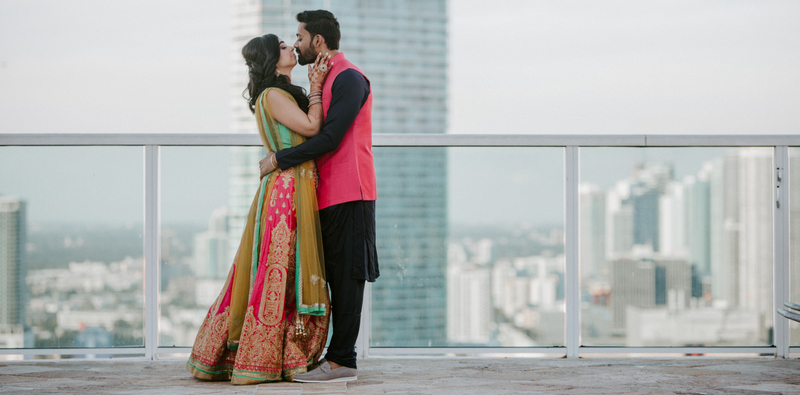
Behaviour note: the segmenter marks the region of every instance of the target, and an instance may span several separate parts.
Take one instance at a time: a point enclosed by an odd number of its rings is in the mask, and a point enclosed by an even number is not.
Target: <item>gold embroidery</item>
[[[222,313],[216,314],[217,308],[222,297],[218,297],[218,302],[214,304],[205,319],[203,324],[199,330],[187,367],[189,367],[194,376],[204,379],[228,379],[230,376],[230,365],[226,354],[227,348],[227,340],[228,330],[227,323],[229,316],[229,309],[227,306]]]
[[[274,326],[280,323],[283,316],[283,301],[282,294],[285,287],[286,269],[279,265],[273,265],[268,268],[267,279],[263,287],[262,300],[260,308],[260,314],[264,322],[268,326]]]
[[[293,172],[290,168],[288,172],[283,173],[282,177],[283,183],[283,187],[284,189],[288,189],[289,187],[289,183],[291,182],[291,178],[290,174],[294,175],[293,174]]]
[[[291,254],[289,250],[294,246],[290,241],[291,237],[291,233],[286,222],[286,216],[282,214],[280,220],[272,231],[271,236],[271,240],[266,264],[267,272],[265,281],[262,292],[262,302],[259,308],[259,317],[263,320],[266,325],[271,326],[278,324],[283,316],[283,306],[282,295],[286,286],[286,256]]]
[[[234,370],[241,370],[252,371],[255,366],[264,369],[266,367],[272,368],[270,361],[274,362],[274,351],[277,346],[276,342],[278,333],[266,328],[260,327],[253,313],[253,307],[251,306],[247,309],[242,338],[248,341],[242,342],[238,350]],[[280,379],[279,372],[275,377],[269,379]]]

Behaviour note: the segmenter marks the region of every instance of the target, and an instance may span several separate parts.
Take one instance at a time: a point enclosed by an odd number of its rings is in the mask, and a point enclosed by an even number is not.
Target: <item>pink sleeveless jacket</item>
[[[316,160],[320,181],[317,193],[319,209],[346,202],[362,200],[376,200],[377,196],[376,180],[372,147],[372,92],[369,96],[336,150],[323,155]],[[353,69],[364,75],[357,67],[345,59],[344,54],[340,52],[330,60],[333,64],[322,88],[323,92],[323,113],[327,116],[331,101],[331,88],[338,74],[347,69]]]

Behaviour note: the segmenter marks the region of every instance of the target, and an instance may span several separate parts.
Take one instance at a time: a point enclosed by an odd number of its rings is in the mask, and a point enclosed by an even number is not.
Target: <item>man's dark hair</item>
[[[332,50],[338,50],[339,46],[339,41],[341,36],[339,24],[334,15],[330,12],[326,10],[307,10],[297,14],[296,18],[298,22],[306,24],[305,28],[310,34],[312,39],[318,34],[324,38],[328,48]]]

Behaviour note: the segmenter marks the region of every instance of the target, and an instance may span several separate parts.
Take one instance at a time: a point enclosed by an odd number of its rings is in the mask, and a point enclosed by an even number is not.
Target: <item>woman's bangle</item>
[[[309,101],[309,107],[310,107],[316,104],[321,104],[322,102],[321,98],[314,98]]]
[[[274,153],[271,159],[271,162],[275,169],[277,170],[281,170],[279,166],[277,161],[276,156]]]

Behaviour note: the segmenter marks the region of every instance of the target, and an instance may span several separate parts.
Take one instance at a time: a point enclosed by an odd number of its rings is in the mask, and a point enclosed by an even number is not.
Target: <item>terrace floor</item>
[[[175,358],[153,361],[139,359],[30,361],[0,361],[0,394],[357,394],[706,394],[800,394],[800,360],[765,357],[741,358],[737,357],[635,358],[480,358],[453,357],[445,358],[384,358],[380,357],[359,361],[359,380],[345,383],[311,384],[280,382],[248,386],[234,386],[227,382],[206,382],[194,379],[184,368],[185,360]]]

